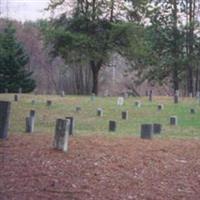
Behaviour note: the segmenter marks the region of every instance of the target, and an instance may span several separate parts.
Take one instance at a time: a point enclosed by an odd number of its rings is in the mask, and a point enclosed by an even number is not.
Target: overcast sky
[[[30,20],[37,20],[37,19],[46,17],[48,15],[44,10],[48,5],[49,0],[0,0],[0,5],[1,5],[0,9],[1,17],[7,17],[16,19],[21,21]]]

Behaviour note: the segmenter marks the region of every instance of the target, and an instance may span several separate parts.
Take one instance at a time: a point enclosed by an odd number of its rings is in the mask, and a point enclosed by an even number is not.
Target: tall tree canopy
[[[3,32],[0,33],[0,92],[4,92],[6,88],[9,92],[16,92],[21,88],[23,92],[29,92],[33,91],[36,85],[35,86],[35,81],[31,79],[31,77],[32,73],[26,71],[25,67],[29,60],[28,56],[25,52],[23,47],[21,43],[16,40],[15,35],[15,30],[11,24],[12,23],[8,23],[7,27],[5,28]]]

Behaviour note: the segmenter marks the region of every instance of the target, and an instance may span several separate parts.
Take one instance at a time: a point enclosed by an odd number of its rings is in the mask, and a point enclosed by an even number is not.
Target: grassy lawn
[[[94,101],[91,100],[90,96],[65,96],[67,97],[41,95],[21,94],[19,102],[14,102],[14,94],[0,94],[0,100],[8,100],[12,102],[11,111],[10,133],[24,133],[25,127],[25,117],[29,115],[29,111],[33,108],[36,112],[36,119],[35,132],[44,133],[54,133],[55,122],[57,118],[64,118],[68,116],[73,116],[75,119],[75,131],[77,135],[92,134],[109,134],[122,136],[123,135],[129,135],[140,136],[140,125],[143,123],[161,123],[163,126],[163,130],[161,135],[155,137],[170,138],[176,137],[181,138],[200,138],[200,106],[198,100],[195,98],[180,98],[180,104],[174,104],[172,97],[154,97],[153,102],[148,101],[147,97],[143,97],[139,98],[131,97],[125,100],[125,104],[122,106],[117,106],[117,97],[96,97]],[[108,133],[108,120],[117,120],[117,129],[116,133]],[[175,114],[178,118],[178,126],[169,126],[169,117]],[[129,114],[128,120],[121,120],[121,112],[128,110]],[[96,115],[96,111],[99,107],[103,109],[104,113],[103,117],[99,117]],[[140,100],[142,104],[141,108],[137,108],[134,103],[136,100]],[[52,106],[48,109],[45,102],[48,100],[52,100]],[[164,104],[164,109],[160,111],[157,110],[157,104]],[[81,110],[78,114],[76,111],[76,106],[80,106]],[[195,114],[190,113],[191,108],[196,110]],[[35,106],[31,103],[34,98],[35,102]]]

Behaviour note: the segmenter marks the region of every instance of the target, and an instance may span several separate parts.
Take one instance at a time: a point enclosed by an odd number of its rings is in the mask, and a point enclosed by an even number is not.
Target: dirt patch
[[[200,199],[200,140],[161,140],[157,139],[150,141],[143,140],[131,137],[121,138],[109,138],[101,136],[90,136],[74,137],[70,138],[69,150],[67,154],[55,150],[51,147],[53,136],[47,135],[34,135],[30,136],[24,135],[13,135],[6,141],[0,143],[0,199],[3,200],[48,200],[129,200],[133,199],[144,200],[196,200]]]

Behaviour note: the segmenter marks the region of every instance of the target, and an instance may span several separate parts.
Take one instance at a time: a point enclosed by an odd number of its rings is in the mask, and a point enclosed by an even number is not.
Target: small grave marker
[[[149,92],[149,100],[151,103],[153,95],[153,91],[151,89]]]
[[[191,114],[195,114],[196,112],[194,108],[191,108],[190,111]]]
[[[153,133],[156,134],[160,134],[162,129],[162,125],[157,123],[154,123],[153,126]]]
[[[47,100],[46,103],[46,104],[48,108],[52,105],[52,101],[51,100]]]
[[[153,125],[151,124],[142,124],[141,127],[141,138],[144,139],[152,139],[153,133]]]
[[[15,94],[14,97],[14,101],[17,102],[19,101],[19,95]]]
[[[135,101],[135,106],[139,108],[141,107],[141,102],[139,101]]]
[[[23,93],[22,92],[22,88],[19,88],[18,91],[19,94]]]
[[[116,122],[117,121],[114,121],[110,120],[109,123],[109,131],[111,132],[115,132],[116,130],[116,125],[117,127]]]
[[[26,117],[26,132],[29,133],[33,133],[34,131],[34,124],[35,120],[34,117],[30,116],[28,117]]]
[[[157,107],[158,111],[160,111],[164,109],[164,105],[163,104],[159,104]]]
[[[65,97],[65,92],[64,91],[60,91],[62,92],[60,93],[61,97]]]
[[[128,118],[128,111],[123,111],[121,114],[122,119],[127,120]]]
[[[67,152],[68,148],[68,143],[69,131],[69,127],[70,123],[69,120],[57,119],[56,122],[55,134],[53,143],[53,147],[56,149],[61,150],[65,152]]]
[[[32,100],[31,103],[33,105],[35,105],[36,102],[34,101],[36,100]]]
[[[178,104],[179,100],[179,90],[176,90],[174,96],[174,103],[177,104]]]
[[[119,106],[123,106],[124,104],[124,98],[122,97],[118,97],[117,102],[118,107]]]
[[[76,112],[80,112],[81,111],[81,107],[79,106],[76,107]]]
[[[0,101],[0,138],[2,139],[6,139],[8,137],[8,133],[9,123],[10,113],[11,103],[7,101]]]
[[[95,95],[96,94],[92,93],[90,98],[92,102],[93,101],[95,100]]]
[[[75,123],[75,121],[73,117],[66,117],[67,120],[69,120],[69,135],[73,135],[74,131]]]
[[[177,116],[171,116],[170,119],[170,125],[177,125],[178,123],[178,121]]]
[[[103,117],[103,109],[102,108],[98,108],[97,111],[97,116],[102,117]]]

